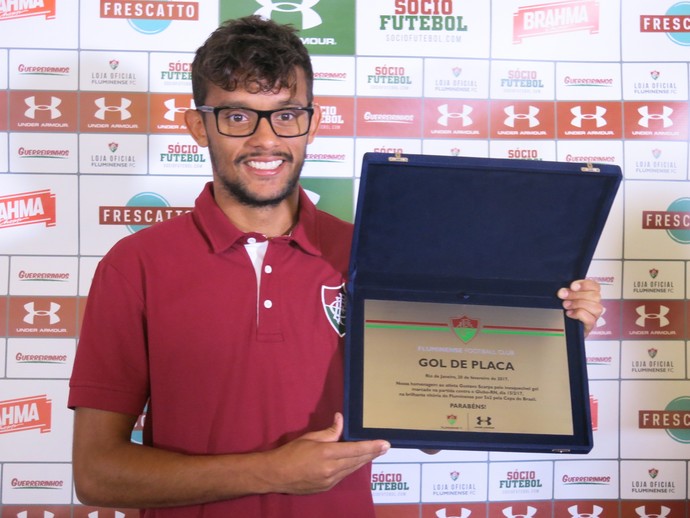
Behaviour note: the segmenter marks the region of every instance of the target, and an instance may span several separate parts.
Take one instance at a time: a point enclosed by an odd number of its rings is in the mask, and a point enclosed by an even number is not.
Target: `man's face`
[[[229,137],[218,133],[214,114],[189,110],[187,124],[196,141],[201,145],[208,146],[212,164],[216,197],[230,197],[245,205],[254,207],[275,206],[294,193],[304,161],[307,144],[313,141],[320,118],[320,112],[316,107],[308,135],[286,138],[276,136],[266,119],[261,119],[255,133],[247,137]],[[227,106],[266,110],[308,106],[306,84],[303,71],[298,68],[296,87],[293,92],[285,88],[276,93],[250,93],[243,89],[228,91],[210,84],[206,101],[209,106]]]

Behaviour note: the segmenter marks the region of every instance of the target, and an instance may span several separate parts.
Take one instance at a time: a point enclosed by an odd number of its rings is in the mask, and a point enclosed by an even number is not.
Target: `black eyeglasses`
[[[196,108],[199,112],[214,113],[218,132],[228,137],[246,137],[254,134],[262,118],[266,118],[275,134],[280,137],[290,138],[302,136],[308,133],[314,109],[313,107],[305,107],[287,108],[272,110],[256,110],[248,108],[225,106],[216,107],[203,105]]]

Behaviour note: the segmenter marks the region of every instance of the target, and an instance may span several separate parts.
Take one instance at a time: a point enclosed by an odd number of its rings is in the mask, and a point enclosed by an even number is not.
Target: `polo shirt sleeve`
[[[148,398],[148,363],[146,347],[146,324],[143,283],[143,276],[135,265],[114,265],[107,256],[99,264],[94,276],[87,301],[71,379],[68,403],[69,408],[85,407],[133,415],[141,415]]]

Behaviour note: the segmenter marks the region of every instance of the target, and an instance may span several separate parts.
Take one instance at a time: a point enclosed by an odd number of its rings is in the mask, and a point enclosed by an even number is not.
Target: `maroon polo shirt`
[[[342,410],[343,384],[342,331],[336,317],[348,265],[352,225],[318,210],[301,190],[299,220],[291,235],[270,240],[265,254],[258,293],[256,274],[244,246],[248,239],[263,239],[259,234],[245,234],[233,226],[214,201],[210,182],[195,202],[194,211],[139,232],[118,242],[99,264],[90,291],[70,386],[69,406],[94,408],[132,415],[140,414],[148,402],[145,441],[158,448],[193,454],[237,453],[270,450],[309,431],[321,430],[331,425],[334,412]],[[251,496],[204,506],[204,517],[374,517],[370,491],[370,470],[366,467],[347,478],[329,492],[307,496],[269,495]],[[199,509],[187,507],[147,511],[144,515],[160,517],[195,516]]]

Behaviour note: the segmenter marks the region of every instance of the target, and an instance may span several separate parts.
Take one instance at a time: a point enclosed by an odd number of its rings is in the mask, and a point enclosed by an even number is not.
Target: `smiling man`
[[[186,111],[186,124],[195,140],[210,151],[213,178],[196,200],[194,211],[141,231],[118,242],[99,264],[90,291],[70,386],[69,406],[75,410],[73,467],[77,494],[82,502],[96,506],[142,508],[144,517],[374,518],[370,484],[370,462],[390,449],[386,441],[341,442],[343,391],[343,339],[327,314],[321,292],[344,287],[352,234],[351,225],[317,209],[298,185],[307,145],[315,138],[321,111],[313,102],[313,75],[309,56],[293,29],[254,16],[228,22],[214,32],[196,54],[192,70],[195,110]],[[570,314],[591,328],[601,311],[598,284],[581,280],[561,293]],[[145,408],[144,446],[130,443],[131,428]]]

